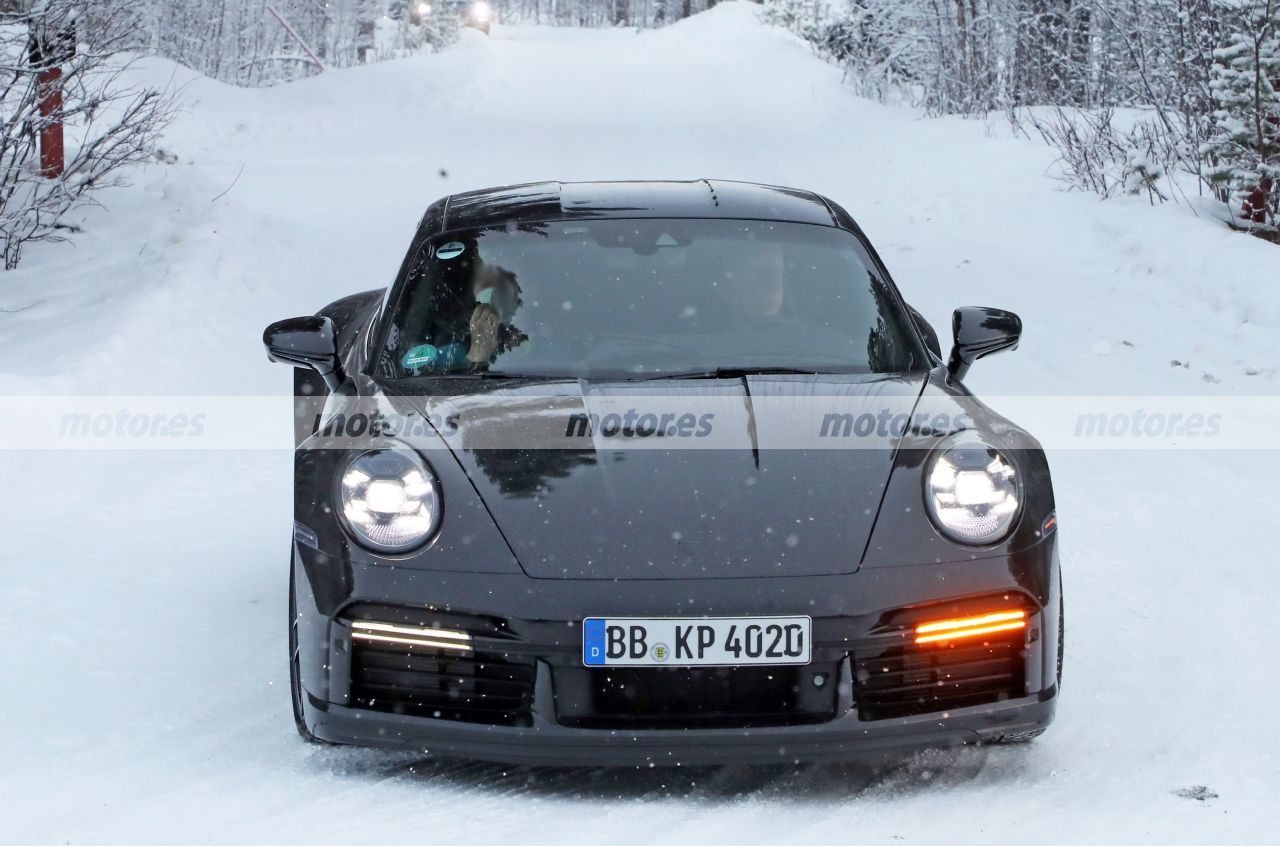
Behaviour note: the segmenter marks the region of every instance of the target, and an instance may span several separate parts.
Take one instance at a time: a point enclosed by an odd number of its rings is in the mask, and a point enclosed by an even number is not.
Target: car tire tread
[[[297,625],[298,618],[295,581],[296,576],[294,563],[291,559],[289,574],[289,651],[290,685],[293,715],[296,729],[300,737],[308,743],[318,745],[331,745],[312,734],[306,724],[303,709],[303,695],[300,677],[300,664]]]

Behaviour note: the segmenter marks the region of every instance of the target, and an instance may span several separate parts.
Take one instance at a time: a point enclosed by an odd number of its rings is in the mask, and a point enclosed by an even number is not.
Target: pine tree
[[[376,23],[380,8],[379,0],[359,0],[356,9],[356,47],[358,61],[362,64],[372,60],[375,47],[376,31]]]
[[[1216,105],[1213,134],[1206,146],[1206,153],[1217,162],[1205,175],[1211,183],[1226,185],[1241,209],[1241,217],[1250,224],[1273,233],[1280,233],[1280,0],[1216,0],[1215,6],[1221,15],[1226,45],[1214,51],[1210,85]]]

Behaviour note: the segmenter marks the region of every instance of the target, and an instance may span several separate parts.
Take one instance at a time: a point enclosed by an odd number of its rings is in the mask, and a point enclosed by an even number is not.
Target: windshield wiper
[[[657,374],[639,379],[638,381],[679,380],[712,379],[741,379],[750,376],[773,375],[819,375],[822,371],[804,368],[768,367],[722,367],[709,370],[664,374]]]
[[[498,380],[553,381],[570,380],[576,378],[570,375],[541,373],[528,373],[488,370],[480,370],[462,374],[453,374],[481,379]]]
[[[527,380],[561,378],[542,375],[528,374],[489,370],[467,370],[465,371],[458,371],[423,374],[420,378],[473,379],[512,380]]]

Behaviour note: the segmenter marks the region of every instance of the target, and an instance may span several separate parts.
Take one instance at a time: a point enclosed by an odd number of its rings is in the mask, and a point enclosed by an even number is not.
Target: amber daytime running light
[[[918,625],[915,630],[916,635],[915,644],[922,644],[961,639],[1002,632],[1025,629],[1026,623],[1026,613],[1020,609],[1016,611],[999,612],[976,616],[937,621]]]

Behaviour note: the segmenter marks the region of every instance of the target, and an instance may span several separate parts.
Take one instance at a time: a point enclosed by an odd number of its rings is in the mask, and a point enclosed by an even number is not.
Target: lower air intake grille
[[[1024,632],[1018,632],[989,639],[944,644],[906,645],[854,656],[856,699],[861,720],[874,720],[941,712],[969,706],[988,704],[1025,695],[1025,667]]]
[[[754,668],[728,668],[662,669],[657,668],[592,670],[590,713],[574,718],[573,723],[590,727],[647,728],[701,728],[771,726],[816,722],[833,717],[835,697],[828,691],[802,692],[799,673],[792,667]]]
[[[422,645],[352,639],[351,701],[358,707],[387,712],[494,725],[522,725],[528,722],[535,675],[534,661],[475,648],[466,651]]]

